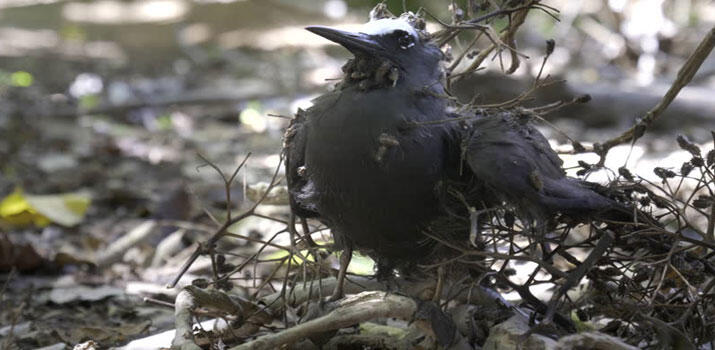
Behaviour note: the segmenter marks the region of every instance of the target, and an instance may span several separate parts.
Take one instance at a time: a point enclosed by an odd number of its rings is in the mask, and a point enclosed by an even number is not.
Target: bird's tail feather
[[[592,219],[623,223],[639,223],[659,226],[658,221],[649,214],[637,208],[631,203],[623,203],[615,199],[618,191],[597,184],[570,178],[565,178],[569,181],[558,181],[544,182],[544,194],[540,196],[541,204],[553,211],[557,211],[572,216],[588,217]]]

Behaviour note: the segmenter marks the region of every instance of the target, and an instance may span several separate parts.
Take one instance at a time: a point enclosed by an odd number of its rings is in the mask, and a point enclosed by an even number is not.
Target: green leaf
[[[28,87],[32,85],[34,80],[33,75],[25,71],[15,71],[10,76],[10,85],[17,87]]]

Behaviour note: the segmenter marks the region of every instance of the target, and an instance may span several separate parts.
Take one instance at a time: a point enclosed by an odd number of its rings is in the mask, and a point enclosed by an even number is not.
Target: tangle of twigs
[[[483,330],[514,314],[529,318],[537,331],[557,336],[590,327],[640,347],[699,346],[714,341],[715,249],[715,151],[705,152],[682,136],[677,143],[693,155],[691,160],[682,165],[680,173],[657,167],[661,183],[652,183],[621,168],[616,179],[604,190],[607,194],[657,219],[657,223],[593,223],[577,226],[561,217],[550,223],[546,235],[534,235],[530,226],[519,221],[508,207],[477,213],[471,208],[455,212],[443,231],[466,228],[469,233],[480,224],[482,228],[470,236],[470,242],[452,242],[444,232],[426,235],[446,253],[433,264],[420,266],[421,281],[396,277],[402,293],[434,304],[448,313],[458,313],[463,305],[476,305],[481,312],[470,313],[457,328],[466,327],[470,334],[458,333],[453,340],[483,345],[486,335]],[[218,339],[240,343],[259,337],[239,348],[264,348],[294,344],[305,338],[329,340],[336,329],[382,317],[414,318],[423,314],[419,305],[401,297],[370,293],[335,304],[324,304],[321,297],[330,295],[335,287],[328,244],[319,245],[313,240],[325,229],[318,223],[303,221],[297,226],[294,217],[270,217],[255,211],[280,182],[278,165],[269,184],[249,209],[232,217],[230,189],[248,157],[228,177],[216,166],[204,159],[223,178],[226,195],[227,218],[214,229],[202,227],[212,235],[188,260],[170,286],[174,286],[200,254],[211,256],[213,275],[211,281],[196,281],[182,292],[181,302],[177,301],[177,334],[175,345],[188,347]],[[489,2],[480,15],[473,0],[465,12],[452,3],[451,24],[430,15],[444,28],[434,36],[442,45],[459,40],[461,32],[475,32],[468,45],[449,67],[450,82],[477,71],[488,55],[501,59],[502,50],[510,53],[511,65],[503,71],[512,74],[523,57],[516,48],[515,34],[530,11],[542,11],[554,17],[559,12],[537,0]],[[637,140],[690,79],[714,44],[712,30],[684,67],[668,94],[641,122],[620,136],[588,149],[572,139],[574,152],[597,152],[602,160],[613,145]],[[486,114],[511,110],[537,118],[558,108],[589,101],[587,95],[528,109],[520,106],[537,90],[558,82],[547,76],[542,79],[543,67],[554,47],[550,42],[536,80],[529,90],[509,101],[488,105],[465,104],[462,109]],[[249,237],[227,232],[228,228],[251,216],[286,225],[269,239]],[[230,319],[229,329],[217,334],[192,332],[191,323],[198,310],[208,310],[208,315]],[[257,243],[258,249],[235,264],[229,261],[230,255],[215,248],[221,238]],[[381,290],[386,287],[372,279],[354,275],[348,278],[346,293]],[[432,316],[412,325],[438,339],[443,331],[429,321],[438,314],[426,312]],[[406,343],[381,343],[387,347],[423,344],[429,341],[403,330],[389,328],[410,340]],[[511,305],[499,295],[511,292],[520,295],[521,305]],[[544,286],[555,292],[545,302],[533,290]],[[278,234],[289,233],[291,246],[273,243]],[[475,55],[470,54],[483,36],[490,44]],[[500,29],[492,28],[492,20],[505,17],[509,25]],[[229,293],[235,282],[245,290],[242,298]],[[515,278],[516,266],[527,266],[531,273]],[[446,119],[438,122],[459,122],[472,117]],[[582,173],[592,170],[586,163]]]

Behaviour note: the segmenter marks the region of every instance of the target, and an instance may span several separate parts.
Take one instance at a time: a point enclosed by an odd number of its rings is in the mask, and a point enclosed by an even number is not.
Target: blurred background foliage
[[[0,171],[0,192],[4,197],[19,186],[31,193],[68,192],[97,185],[103,193],[126,189],[127,183],[108,181],[118,175],[150,178],[146,181],[134,179],[143,191],[135,197],[144,198],[169,180],[185,179],[194,182],[211,176],[191,170],[203,162],[196,157],[197,152],[229,165],[248,151],[255,153],[245,181],[256,181],[266,176],[277,163],[282,131],[295,109],[308,106],[311,98],[330,88],[348,54],[345,50],[302,29],[311,24],[350,26],[366,21],[368,12],[378,1],[214,0],[109,0],[87,1],[51,0],[1,0],[0,5]],[[562,130],[581,142],[598,142],[619,132],[657,103],[689,53],[715,22],[715,3],[707,0],[551,0],[543,2],[559,10],[558,21],[542,11],[531,11],[517,38],[517,49],[529,57],[511,77],[502,73],[502,57],[494,56],[485,61],[485,68],[454,91],[463,100],[477,94],[477,102],[490,103],[511,99],[529,87],[540,67],[547,39],[555,39],[556,48],[545,66],[546,74],[568,81],[539,91],[533,103],[539,105],[585,93],[594,97],[590,105],[569,107],[548,117]],[[609,156],[615,169],[629,159],[634,166],[643,158],[661,159],[676,148],[673,134],[682,132],[701,144],[709,141],[714,124],[715,57],[710,56],[695,78],[655,126],[655,130],[635,148]],[[492,12],[495,1],[392,1],[385,2],[394,13],[424,10],[431,31],[441,28],[434,17],[450,23],[454,7],[471,14]],[[465,32],[450,48],[455,55],[463,51],[471,39]],[[162,175],[139,171],[143,166],[162,165]],[[543,131],[558,143],[566,140],[548,127]],[[472,55],[490,43],[481,38]],[[498,30],[506,24],[497,21],[489,24]],[[136,168],[121,164],[130,159]]]
[[[304,96],[329,79],[339,75],[340,60],[332,60],[331,56],[345,57],[347,53],[301,29],[308,24],[339,24],[364,22],[368,11],[377,1],[345,1],[341,0],[299,1],[162,0],[126,1],[3,0],[0,4],[0,93],[6,105],[0,125],[7,124],[7,115],[17,109],[49,114],[41,108],[56,109],[64,103],[87,109],[102,104],[119,105],[206,87],[215,88],[225,92],[238,85],[251,90],[258,96]],[[626,89],[646,88],[659,91],[672,80],[683,59],[715,21],[715,4],[706,0],[594,0],[576,1],[553,0],[544,2],[562,11],[558,22],[540,11],[533,11],[520,33],[519,50],[531,57],[541,57],[546,39],[556,39],[557,47],[546,68],[548,73],[576,82],[618,85]],[[453,4],[467,11],[468,2],[480,6],[490,1],[386,1],[393,12],[424,10],[449,22],[448,5]],[[42,98],[31,106],[13,100],[12,90],[34,87]],[[715,61],[711,58],[701,70],[696,82],[711,89]],[[525,79],[538,69],[538,60],[524,65],[514,76]],[[487,65],[490,70],[499,71],[498,59]],[[479,91],[492,99],[499,98],[486,91]],[[635,111],[624,111],[629,119]],[[430,29],[439,28],[432,20]]]

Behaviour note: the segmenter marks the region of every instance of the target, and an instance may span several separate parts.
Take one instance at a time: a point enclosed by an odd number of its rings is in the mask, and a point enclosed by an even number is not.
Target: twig
[[[598,165],[603,165],[608,151],[615,146],[625,143],[637,141],[644,134],[646,130],[667,108],[676,97],[682,88],[688,84],[712,50],[715,45],[715,26],[706,35],[678,72],[676,79],[661,100],[661,101],[633,126],[620,135],[608,140],[601,144],[595,144],[591,147],[587,147],[579,153],[592,152],[597,153],[601,158]]]
[[[282,155],[273,175],[268,189],[264,192],[262,197],[257,201],[248,209],[239,215],[229,220],[226,220],[222,226],[218,228],[212,236],[206,243],[199,245],[189,259],[184,264],[175,278],[167,287],[172,288],[177,284],[180,279],[198,257],[204,253],[211,250],[218,240],[226,235],[226,231],[230,226],[254,214],[256,209],[266,197],[270,191],[272,187],[276,185],[279,181],[278,176],[283,161],[283,157]]]
[[[238,173],[243,167],[248,159],[251,155],[251,152],[248,152],[240,164],[236,167],[234,171],[228,179],[223,172],[219,167],[202,155],[203,154],[198,153],[198,156],[203,160],[210,166],[221,176],[224,183],[224,187],[226,199],[225,202],[226,202],[227,220],[231,220],[231,187],[234,180]]]
[[[449,77],[450,80],[459,80],[467,74],[476,70],[492,51],[503,46],[509,48],[512,55],[512,65],[509,70],[518,68],[519,62],[516,49],[510,45],[503,44],[503,42],[513,41],[513,37],[518,29],[524,22],[527,14],[535,2],[531,1],[527,5],[523,6],[517,10],[507,31],[496,41],[489,36],[493,43],[487,48],[480,52],[473,62],[464,71]]]
[[[174,310],[175,305],[176,304],[165,301],[153,298],[148,297],[144,297],[142,301],[148,304],[152,304],[170,308]]]

